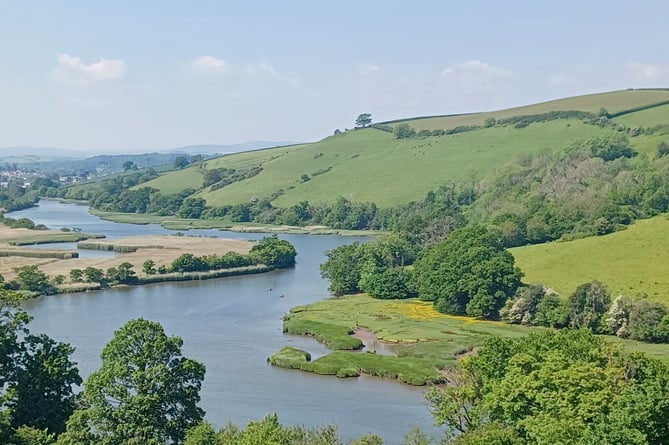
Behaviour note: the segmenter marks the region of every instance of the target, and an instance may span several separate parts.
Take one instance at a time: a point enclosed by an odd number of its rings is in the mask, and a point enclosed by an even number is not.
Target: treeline
[[[558,328],[583,328],[597,334],[615,335],[621,338],[628,338],[639,341],[655,343],[669,343],[669,310],[663,304],[652,302],[642,296],[635,299],[619,296],[612,300],[605,284],[595,281],[580,285],[566,300],[541,285],[532,285],[520,288],[513,298],[508,300],[501,312],[501,318],[511,323]]]

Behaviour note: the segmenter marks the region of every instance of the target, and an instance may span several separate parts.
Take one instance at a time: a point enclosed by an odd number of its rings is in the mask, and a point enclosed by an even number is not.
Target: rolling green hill
[[[541,244],[511,249],[517,263],[525,274],[524,281],[528,283],[541,283],[556,290],[562,297],[572,293],[578,285],[594,280],[598,280],[607,284],[612,295],[623,295],[633,297],[640,293],[648,294],[649,299],[669,305],[669,276],[666,271],[669,260],[669,220],[665,214],[650,219],[637,221],[626,230],[599,237],[591,237],[572,241]]]
[[[610,124],[602,127],[575,118],[532,123],[523,128],[513,125],[498,125],[447,135],[395,140],[393,133],[374,128],[351,130],[313,143],[281,147],[227,155],[175,172],[169,173],[140,186],[154,187],[164,192],[173,193],[188,188],[198,190],[194,196],[204,198],[210,207],[246,203],[254,199],[269,199],[274,207],[286,208],[305,200],[311,203],[331,203],[341,196],[355,202],[373,202],[381,209],[423,198],[427,192],[447,182],[483,179],[509,162],[527,154],[547,153],[596,136],[611,135],[622,129]],[[629,127],[655,127],[669,120],[669,105],[657,106],[669,100],[669,90],[627,90],[564,99],[496,112],[403,121],[411,124],[417,130],[424,128],[452,128],[463,125],[481,124],[489,117],[500,119],[516,116],[567,110],[598,113],[604,107],[612,117],[608,121]],[[204,173],[214,169],[246,169],[261,167],[260,174],[216,189],[201,186]],[[632,148],[653,156],[658,143],[667,138],[663,131],[652,134],[642,134],[629,138]],[[645,107],[650,108],[615,117],[618,113]]]

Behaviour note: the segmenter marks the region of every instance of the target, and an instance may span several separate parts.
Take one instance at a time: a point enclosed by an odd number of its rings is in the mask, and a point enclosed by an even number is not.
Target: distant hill
[[[138,168],[152,167],[173,163],[178,156],[185,156],[189,158],[196,155],[202,155],[208,158],[217,155],[235,153],[262,148],[288,144],[291,142],[251,142],[242,144],[224,145],[197,145],[181,147],[167,150],[163,152],[120,154],[106,154],[94,155],[85,152],[56,148],[24,147],[8,147],[0,148],[0,166],[17,164],[24,168],[33,169],[38,171],[68,174],[87,171],[93,173],[102,173],[107,174],[122,171],[124,162],[129,161],[134,162]]]
[[[0,163],[10,162],[23,163],[41,162],[62,159],[74,159],[84,157],[91,154],[80,151],[51,147],[38,147],[16,146],[10,147],[0,147]]]
[[[667,138],[667,129],[661,129],[651,134],[634,134],[629,127],[653,127],[669,123],[669,90],[626,90],[577,97],[493,112],[464,115],[406,119],[383,123],[376,128],[352,130],[312,143],[251,151],[219,157],[198,165],[166,174],[144,185],[171,193],[190,188],[197,189],[195,196],[204,198],[209,206],[245,203],[255,199],[269,199],[274,207],[286,208],[305,200],[314,203],[331,203],[341,196],[353,201],[374,203],[382,208],[423,198],[428,192],[450,181],[480,181],[510,162],[524,156],[551,152],[593,137],[615,135],[622,131],[632,135],[630,142],[635,150],[652,155],[659,142]],[[254,171],[254,175],[225,186],[203,187],[203,177],[209,171],[221,168]],[[400,123],[407,123],[417,131],[430,130],[425,136],[396,140],[392,130]],[[564,111],[566,116],[543,118],[543,113]],[[538,116],[536,120],[518,119],[522,116]],[[592,124],[599,119],[607,121],[608,125]]]

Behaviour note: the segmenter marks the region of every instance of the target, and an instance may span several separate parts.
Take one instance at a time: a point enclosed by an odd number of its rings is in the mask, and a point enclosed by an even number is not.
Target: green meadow
[[[511,249],[517,264],[525,274],[524,281],[530,283],[541,283],[556,290],[561,296],[567,296],[579,285],[592,280],[597,280],[606,283],[612,295],[623,295],[633,297],[639,294],[647,294],[649,299],[669,305],[669,220],[665,214],[650,219],[639,220],[625,230],[603,236],[528,246]]]

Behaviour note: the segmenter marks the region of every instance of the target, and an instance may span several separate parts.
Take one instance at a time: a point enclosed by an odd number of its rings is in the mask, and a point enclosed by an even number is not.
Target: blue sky
[[[100,152],[131,152],[167,149],[190,144],[231,144],[257,140],[312,141],[351,126],[359,113],[370,112],[376,121],[412,116],[491,110],[579,94],[635,87],[669,87],[669,58],[666,18],[669,14],[669,1],[562,1],[558,2],[440,1],[249,1],[40,1],[0,0],[0,146],[49,146]]]

